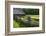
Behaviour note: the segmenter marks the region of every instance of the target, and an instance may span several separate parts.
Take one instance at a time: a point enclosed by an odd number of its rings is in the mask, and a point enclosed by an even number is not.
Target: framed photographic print
[[[41,33],[45,32],[45,4],[43,3],[37,3],[25,2],[20,2],[14,1],[16,2],[12,1],[7,1],[6,4],[6,10],[5,14],[6,18],[5,17],[6,21],[6,32],[5,30],[6,34],[7,35],[11,35],[12,33],[12,35],[25,34],[30,34]]]

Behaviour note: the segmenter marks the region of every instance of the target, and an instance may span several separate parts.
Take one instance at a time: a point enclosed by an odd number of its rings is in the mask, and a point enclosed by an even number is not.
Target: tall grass
[[[25,20],[26,20],[28,16],[24,16],[20,17],[24,19],[22,21],[21,19],[18,23],[16,20],[13,20],[13,26],[14,28],[25,27],[38,27],[39,25],[39,15],[28,15],[31,16],[31,22],[30,23],[26,23]],[[21,25],[20,26],[20,24],[21,24]]]

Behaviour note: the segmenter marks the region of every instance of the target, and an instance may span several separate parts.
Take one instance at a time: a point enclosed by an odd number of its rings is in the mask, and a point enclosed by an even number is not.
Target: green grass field
[[[39,27],[39,15],[28,15],[20,17],[20,19],[18,21],[14,20],[13,21],[13,28],[17,28],[21,27],[19,28],[24,27]],[[30,17],[29,19],[27,18]]]

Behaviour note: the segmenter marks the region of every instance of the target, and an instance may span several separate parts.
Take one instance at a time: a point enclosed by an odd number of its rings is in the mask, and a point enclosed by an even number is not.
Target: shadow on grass
[[[25,22],[25,21],[23,21],[21,19],[17,21],[16,20],[13,20],[17,22],[15,23],[14,27],[18,28],[17,27],[39,27],[39,19],[34,19],[33,17],[31,21],[27,21]],[[17,26],[17,25],[19,25]],[[17,24],[16,24],[17,23]]]

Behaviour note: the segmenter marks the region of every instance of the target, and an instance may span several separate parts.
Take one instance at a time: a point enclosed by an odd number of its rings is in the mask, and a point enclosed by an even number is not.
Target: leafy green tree
[[[39,9],[24,9],[23,7],[23,12],[24,10],[25,14],[32,15],[39,15]]]

